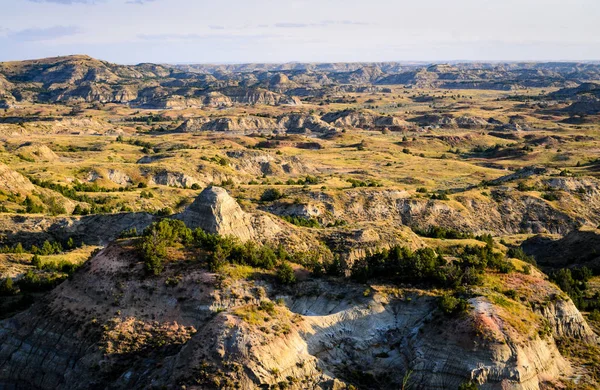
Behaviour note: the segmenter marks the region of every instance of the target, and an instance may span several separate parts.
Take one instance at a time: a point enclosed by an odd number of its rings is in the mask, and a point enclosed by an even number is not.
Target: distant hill
[[[298,105],[297,96],[314,96],[339,88],[374,87],[373,91],[382,90],[384,85],[403,85],[424,88],[511,90],[532,87],[570,87],[600,79],[600,65],[587,63],[518,63],[496,64],[474,63],[452,64],[383,63],[275,64],[201,65],[166,65],[144,63],[136,65],[118,65],[81,55],[0,63],[0,107],[8,107],[23,102],[54,102],[118,103],[143,108],[157,108],[162,109],[212,106],[219,107],[239,104]]]

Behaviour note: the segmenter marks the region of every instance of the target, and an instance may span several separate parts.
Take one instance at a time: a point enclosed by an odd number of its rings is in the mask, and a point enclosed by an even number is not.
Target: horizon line
[[[12,60],[2,60],[0,63],[11,62],[21,62],[45,60],[55,58],[63,58],[83,56],[105,62],[109,62],[117,65],[132,66],[143,64],[170,65],[203,65],[208,66],[231,65],[252,65],[256,64],[265,65],[280,65],[295,64],[299,65],[318,64],[417,64],[421,65],[428,64],[436,65],[443,64],[467,64],[471,63],[494,64],[509,64],[526,63],[533,64],[556,63],[574,63],[589,64],[600,63],[600,59],[541,59],[537,60],[517,59],[490,60],[480,59],[458,59],[420,60],[416,59],[398,60],[383,60],[345,61],[341,60],[321,61],[299,61],[295,60],[283,61],[204,61],[200,62],[188,61],[176,61],[172,62],[164,61],[154,62],[144,61],[133,63],[104,60],[87,54],[69,54],[67,55],[62,55],[43,57]]]

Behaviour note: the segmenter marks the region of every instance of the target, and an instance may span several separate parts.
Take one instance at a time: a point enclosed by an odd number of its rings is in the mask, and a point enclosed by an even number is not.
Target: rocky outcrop
[[[325,122],[315,115],[309,115],[296,114],[280,117],[278,120],[279,125],[286,129],[290,133],[320,133],[324,134],[329,133],[335,133],[337,130],[332,126]]]
[[[115,169],[108,169],[107,172],[107,178],[113,182],[120,185],[128,185],[132,183],[133,182],[130,176],[129,176],[125,173],[122,171]]]
[[[226,89],[219,91],[229,98],[232,102],[244,104],[282,105],[300,105],[301,103],[297,98],[291,97],[264,89],[256,88],[258,89],[250,88],[235,88],[231,89]]]
[[[190,176],[180,172],[174,172],[166,170],[161,170],[157,171],[150,171],[144,174],[148,179],[148,185],[163,185],[167,186],[185,188],[189,188],[195,184],[200,184],[200,181]]]
[[[233,103],[230,98],[223,94],[219,92],[210,92],[203,96],[203,105],[210,107],[229,107],[233,105]]]
[[[321,119],[334,127],[341,128],[380,129],[386,128],[390,130],[402,130],[410,128],[415,126],[401,118],[393,116],[387,116],[375,115],[369,112],[358,111],[354,110],[346,110],[327,113]]]
[[[336,128],[323,121],[318,117],[314,115],[293,114],[291,115],[285,115],[275,118],[256,117],[250,116],[226,117],[213,119],[204,117],[200,118],[187,119],[178,129],[178,131],[188,132],[211,131],[221,131],[251,133],[256,132],[264,132],[273,133],[278,132],[301,133],[315,133],[324,134],[336,132]]]
[[[107,169],[106,172],[95,169],[89,172],[86,177],[85,180],[89,182],[95,182],[102,179],[107,179],[114,183],[122,186],[126,186],[134,183],[130,176],[126,173],[120,170],[116,169]]]
[[[4,164],[0,163],[0,190],[1,190],[7,193],[29,193],[35,189],[34,185],[25,177],[19,173],[11,169]]]
[[[255,176],[266,175],[299,175],[315,173],[318,172],[313,166],[297,156],[289,157],[274,156],[273,154],[258,151],[238,150],[233,150],[226,153],[230,159],[230,166],[239,172]]]
[[[445,115],[429,114],[409,119],[411,122],[415,122],[420,126],[424,127],[428,126],[446,128],[452,128],[457,127],[456,121],[452,115]]]
[[[198,118],[190,119],[183,123],[178,129],[178,131],[188,132],[209,131],[251,132],[263,132],[261,131],[271,132],[284,129],[273,120],[274,119],[258,117],[226,117],[214,119],[203,117],[205,118]]]
[[[534,310],[545,318],[549,323],[553,333],[558,338],[573,338],[594,343],[598,343],[598,336],[594,333],[581,314],[570,299],[559,298],[548,303],[534,308]]]
[[[81,135],[87,135],[110,134],[112,131],[115,135],[121,132],[114,129],[116,127],[101,119],[93,118],[78,118],[63,117],[59,118],[50,118],[37,121],[25,122],[16,126],[9,124],[0,124],[0,134],[10,134],[14,135],[21,134],[58,134]]]
[[[216,233],[225,236],[233,236],[238,238],[243,241],[254,240],[261,241],[272,238],[281,231],[280,227],[276,224],[268,217],[264,215],[254,215],[244,212],[234,198],[229,195],[225,189],[215,186],[206,188],[186,210],[178,216],[189,228],[200,228],[211,233]]]
[[[459,128],[470,129],[478,129],[485,128],[489,126],[489,122],[483,118],[479,117],[467,116],[460,116],[456,118],[456,123]]]

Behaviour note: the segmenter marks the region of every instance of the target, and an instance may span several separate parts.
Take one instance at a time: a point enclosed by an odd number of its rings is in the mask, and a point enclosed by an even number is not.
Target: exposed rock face
[[[600,192],[600,181],[593,178],[584,178],[562,177],[555,177],[543,181],[545,185],[555,190],[575,192],[597,193]]]
[[[258,89],[238,88],[233,89],[228,89],[220,91],[225,95],[233,102],[247,104],[281,105],[297,105],[301,104],[298,99],[264,89],[256,88]]]
[[[11,169],[4,164],[0,163],[0,190],[4,191],[8,193],[29,193],[35,189],[34,185],[25,177],[19,173]]]
[[[499,205],[480,200],[463,198],[459,200],[466,208],[465,212],[460,212],[456,209],[440,202],[431,201],[409,200],[401,201],[398,206],[403,223],[412,226],[450,226],[467,231],[484,231],[508,233],[517,233],[521,231],[527,231],[535,233],[551,233],[564,234],[581,226],[582,222],[566,214],[555,209],[541,199],[525,196],[517,198],[507,194],[498,194],[502,199]]]
[[[210,131],[220,131],[243,132],[247,133],[256,132],[282,132],[286,131],[292,133],[328,133],[337,131],[334,127],[323,121],[318,116],[295,114],[293,115],[286,115],[276,118],[270,118],[246,116],[240,117],[226,117],[214,119],[208,118],[198,118],[190,119],[183,123],[177,130],[187,132]]]
[[[548,168],[540,166],[533,166],[520,169],[517,171],[501,177],[492,181],[496,185],[522,179],[526,179],[532,177],[554,173],[559,173],[560,171],[556,170],[552,170]]]
[[[441,226],[467,232],[502,234],[517,234],[523,231],[536,233],[566,234],[583,226],[597,226],[600,221],[598,214],[600,207],[600,195],[592,191],[586,195],[563,193],[564,203],[577,208],[577,217],[561,208],[555,207],[549,202],[526,193],[499,189],[492,191],[492,198],[483,198],[466,195],[456,195],[455,200],[459,203],[422,199],[411,199],[409,192],[394,190],[368,190],[358,189],[336,194],[313,194],[315,203],[319,203],[331,218],[364,222],[384,221],[398,225],[425,228],[432,226]],[[290,215],[287,209],[295,206],[284,203],[269,206],[269,211],[279,215]]]
[[[107,172],[107,178],[117,184],[122,185],[132,184],[132,179],[125,173],[119,170],[115,169],[109,169]]]
[[[446,128],[450,128],[457,127],[456,120],[450,115],[443,115],[429,114],[431,115],[426,115],[410,119],[411,121],[416,123],[420,126],[429,126]]]
[[[315,173],[316,169],[302,159],[296,156],[288,157],[273,156],[272,154],[258,151],[238,150],[227,152],[227,156],[232,159],[229,164],[237,171],[255,176],[260,175],[273,175],[282,174],[297,175]]]
[[[178,130],[188,132],[207,131],[226,131],[247,132],[266,131],[270,132],[274,130],[281,129],[273,119],[257,117],[227,117],[214,119],[204,118],[191,119],[185,122]]]
[[[173,172],[164,170],[157,172],[150,172],[146,175],[149,177],[148,181],[149,185],[163,185],[167,186],[176,187],[188,188],[195,184],[199,184],[200,182],[194,178],[183,173],[179,172]]]
[[[233,103],[230,98],[223,94],[219,92],[210,92],[204,96],[203,101],[203,105],[210,107],[229,107],[233,105]]]
[[[535,309],[541,315],[548,320],[556,337],[565,337],[583,340],[590,342],[597,342],[598,338],[587,323],[580,312],[579,312],[571,300],[557,300],[549,304]]]
[[[0,108],[9,108],[13,106],[15,102],[15,98],[10,92],[14,86],[9,82],[7,81],[5,77],[0,74]]]
[[[279,124],[285,128],[289,133],[308,133],[312,132],[317,133],[325,133],[336,132],[336,128],[321,120],[317,115],[291,115],[282,117],[279,120]]]
[[[176,384],[194,388],[252,388],[276,384],[286,377],[302,379],[289,384],[289,389],[324,388],[346,388],[346,383],[359,381],[366,388],[400,388],[405,373],[411,372],[409,383],[413,389],[453,389],[472,379],[483,389],[539,390],[543,381],[554,381],[571,372],[569,364],[561,357],[552,337],[570,334],[569,318],[558,314],[550,336],[539,337],[536,327],[517,331],[520,320],[486,298],[478,297],[470,300],[472,307],[464,317],[446,318],[436,309],[437,299],[416,290],[375,292],[365,298],[364,286],[319,280],[301,283],[284,295],[277,295],[275,286],[262,282],[229,280],[220,288],[215,276],[193,265],[182,273],[177,288],[168,287],[166,280],[182,269],[153,278],[143,278],[143,266],[132,252],[117,245],[111,245],[86,264],[72,279],[65,282],[32,308],[0,324],[0,387],[20,389],[75,389],[98,388],[139,389]],[[243,320],[244,312],[268,299],[283,298],[285,306],[276,306],[267,333],[263,324]],[[557,289],[542,280],[540,298]],[[533,321],[540,319],[523,304],[524,316]],[[569,300],[557,304],[578,317]],[[153,343],[152,336],[160,337],[161,343]]]
[[[218,187],[209,187],[204,190],[201,193],[196,199],[179,217],[189,228],[200,228],[212,233],[217,233],[224,236],[234,236],[244,241],[253,239],[258,240],[262,240],[271,238],[279,232],[280,228],[269,217],[262,215],[254,216],[243,211],[237,202],[229,195],[225,189]]]
[[[472,129],[486,128],[489,124],[488,121],[483,118],[479,117],[464,116],[456,117],[456,123],[459,128]]]
[[[321,119],[329,124],[338,128],[349,128],[376,129],[387,128],[391,130],[400,130],[415,126],[400,118],[392,116],[384,116],[374,115],[368,112],[364,112],[351,110],[332,112],[324,115]]]
[[[92,170],[88,173],[86,177],[86,181],[91,182],[95,182],[101,179],[105,179],[109,180],[118,185],[125,186],[133,182],[130,176],[124,172],[120,170],[116,169],[109,169],[104,172],[100,172],[97,170]]]
[[[117,132],[114,126],[100,119],[92,118],[63,118],[57,119],[49,118],[49,120],[30,122],[26,122],[21,126],[12,126],[9,124],[0,124],[0,133],[11,134],[37,134],[41,133],[48,134],[94,134],[108,134],[112,131]]]

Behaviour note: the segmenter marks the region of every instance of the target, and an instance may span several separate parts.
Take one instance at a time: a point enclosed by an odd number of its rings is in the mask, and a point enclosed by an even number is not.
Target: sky
[[[143,62],[166,63],[333,62],[426,61],[537,61],[600,60],[600,0],[210,0],[0,0],[0,61],[19,60],[74,54],[86,54],[96,58],[122,64],[134,64]]]

